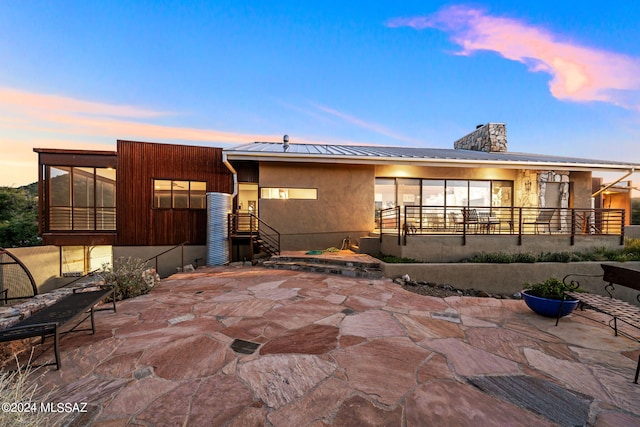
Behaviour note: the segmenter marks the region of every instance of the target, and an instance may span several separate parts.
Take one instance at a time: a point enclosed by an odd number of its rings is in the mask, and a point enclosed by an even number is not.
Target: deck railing
[[[523,235],[545,234],[550,235],[570,235],[572,244],[576,235],[620,235],[622,245],[625,220],[625,211],[621,209],[550,208],[516,207],[453,207],[431,206],[403,206],[376,211],[376,228],[380,235],[397,235],[399,243],[409,235],[442,234],[461,234],[464,238],[468,235],[494,234]]]

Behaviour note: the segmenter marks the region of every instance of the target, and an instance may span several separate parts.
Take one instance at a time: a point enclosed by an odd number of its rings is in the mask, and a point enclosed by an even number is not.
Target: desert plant
[[[110,267],[104,264],[101,274],[105,280],[105,284],[110,284],[115,286],[114,292],[116,300],[120,300],[130,298],[148,293],[151,288],[144,278],[144,272],[149,269],[147,262],[140,259],[129,257],[121,257],[114,261],[114,266]]]
[[[13,371],[0,371],[0,401],[3,405],[0,411],[0,427],[45,426],[50,424],[48,413],[40,411],[40,402],[46,401],[46,397],[37,396],[38,386],[37,382],[32,380],[34,371],[29,366],[21,367],[16,358],[17,370]]]
[[[525,283],[525,291],[530,295],[544,298],[560,300],[563,299],[571,299],[565,296],[565,292],[575,290],[570,284],[566,284],[556,278],[549,278],[542,282],[535,283],[533,284]]]

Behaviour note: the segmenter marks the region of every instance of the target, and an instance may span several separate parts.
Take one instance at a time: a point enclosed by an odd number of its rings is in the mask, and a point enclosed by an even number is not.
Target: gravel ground
[[[486,297],[490,297],[502,299],[509,298],[519,298],[519,296],[513,295],[493,295],[481,290],[469,289],[462,290],[446,284],[440,284],[425,282],[417,282],[409,280],[405,280],[399,277],[393,281],[398,284],[405,290],[421,295],[444,298],[450,296],[463,296]]]

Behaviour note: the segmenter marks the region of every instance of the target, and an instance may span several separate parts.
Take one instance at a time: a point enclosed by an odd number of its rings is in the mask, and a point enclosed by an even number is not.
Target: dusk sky
[[[18,186],[37,181],[37,157],[32,148],[115,150],[116,139],[223,147],[256,141],[279,141],[288,133],[292,143],[307,142],[453,148],[453,141],[472,131],[476,125],[491,122],[506,123],[510,151],[604,159],[640,163],[640,3],[629,1],[480,1],[469,3],[426,1],[196,1],[70,1],[0,0],[0,186]],[[638,186],[640,174],[632,176]]]

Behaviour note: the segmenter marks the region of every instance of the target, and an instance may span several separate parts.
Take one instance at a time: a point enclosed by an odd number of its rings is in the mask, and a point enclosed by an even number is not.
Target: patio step
[[[305,257],[274,256],[267,261],[263,261],[263,266],[267,268],[298,271],[313,272],[338,275],[356,278],[366,278],[375,279],[384,277],[379,263],[375,262],[347,261],[347,260]]]

